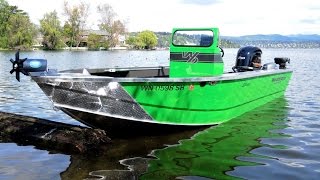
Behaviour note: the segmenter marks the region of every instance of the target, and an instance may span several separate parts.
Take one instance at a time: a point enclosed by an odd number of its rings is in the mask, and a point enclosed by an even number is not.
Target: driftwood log
[[[99,151],[100,147],[107,145],[111,143],[111,139],[106,135],[105,131],[99,129],[95,129],[72,125],[56,122],[50,121],[43,119],[32,117],[18,115],[4,112],[0,112],[0,142],[13,142],[24,145],[33,145],[38,148],[43,149],[57,151],[70,154],[77,153],[87,153]]]

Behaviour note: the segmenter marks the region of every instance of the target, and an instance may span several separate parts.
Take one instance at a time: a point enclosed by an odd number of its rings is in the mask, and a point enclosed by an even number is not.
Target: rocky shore
[[[18,144],[25,145],[33,145],[41,149],[48,149],[69,154],[78,153],[88,153],[98,151],[101,149],[101,146],[105,146],[111,143],[111,139],[107,136],[105,131],[98,129],[89,128],[56,122],[50,121],[43,119],[32,117],[18,115],[4,112],[0,112],[0,143],[10,142],[14,142]]]

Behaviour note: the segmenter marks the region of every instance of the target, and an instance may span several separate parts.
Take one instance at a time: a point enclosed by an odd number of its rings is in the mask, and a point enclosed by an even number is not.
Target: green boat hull
[[[288,85],[292,72],[286,72],[284,73],[258,76],[249,78],[230,80],[226,80],[206,82],[154,82],[120,83],[123,87],[144,110],[148,114],[152,117],[153,121],[157,123],[184,125],[201,125],[218,124],[229,120],[251,110],[264,104],[274,99],[283,95]]]

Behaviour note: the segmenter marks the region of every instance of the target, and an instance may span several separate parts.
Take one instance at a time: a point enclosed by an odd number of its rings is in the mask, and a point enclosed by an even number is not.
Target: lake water
[[[0,143],[0,179],[104,179],[200,179],[320,179],[320,85],[318,75],[320,68],[320,49],[263,49],[263,63],[271,62],[274,57],[291,57],[290,67],[294,72],[288,88],[284,96],[228,122],[206,129],[189,131],[158,137],[143,137],[129,140],[116,140],[110,148],[100,155],[66,155],[38,149],[33,146],[23,146],[12,143]],[[0,111],[32,116],[57,121],[80,125],[81,124],[61,112],[54,109],[48,99],[30,78],[23,76],[20,83],[15,80],[15,76],[9,73],[12,66],[9,59],[14,57],[14,52],[0,52]],[[155,66],[168,65],[169,51],[86,51],[80,52],[60,51],[56,52],[35,51],[31,52],[22,52],[20,57],[47,58],[49,67],[61,70],[87,67],[91,68],[123,66]],[[230,71],[234,63],[237,49],[225,49],[225,71]]]

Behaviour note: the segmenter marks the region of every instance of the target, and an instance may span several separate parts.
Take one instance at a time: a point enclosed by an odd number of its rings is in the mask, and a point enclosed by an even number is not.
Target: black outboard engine
[[[290,58],[284,57],[276,57],[275,59],[274,57],[274,62],[279,65],[279,69],[286,69],[286,64],[287,62],[290,63]]]
[[[239,49],[236,58],[236,62],[234,67],[232,68],[234,72],[238,72],[251,71],[255,69],[261,69],[259,68],[254,68],[252,63],[254,58],[259,57],[257,58],[261,59],[262,50],[260,48],[251,46],[247,46]]]

